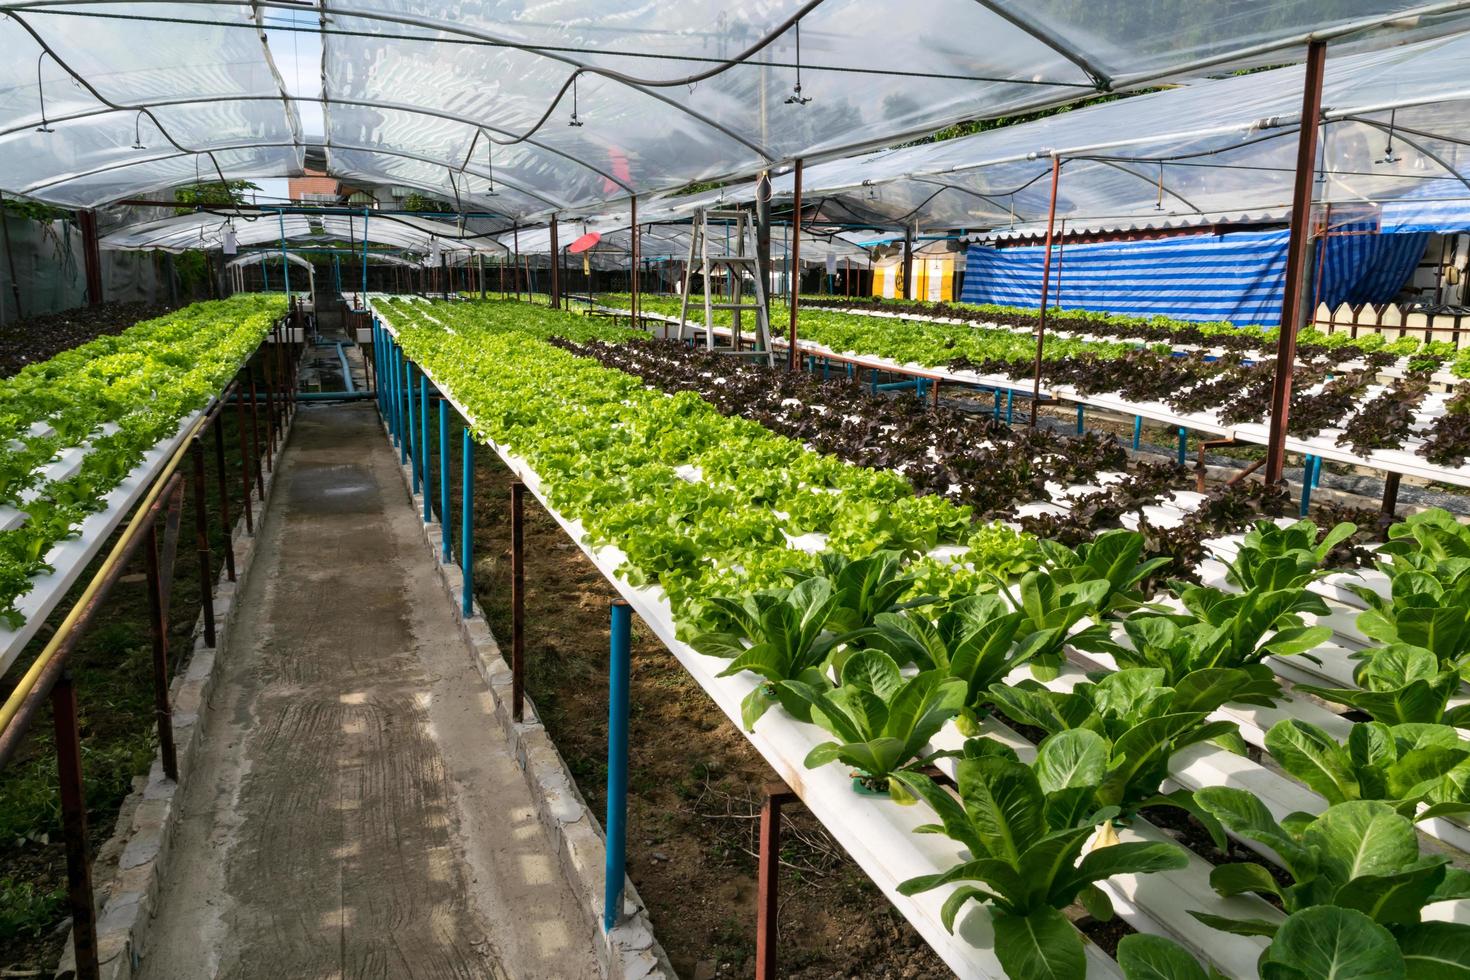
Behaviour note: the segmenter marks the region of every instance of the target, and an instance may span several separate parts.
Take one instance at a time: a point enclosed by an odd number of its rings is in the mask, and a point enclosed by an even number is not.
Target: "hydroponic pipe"
[[[339,341],[336,345],[337,354],[342,371],[345,387],[346,393],[355,393],[356,390],[343,344]]]

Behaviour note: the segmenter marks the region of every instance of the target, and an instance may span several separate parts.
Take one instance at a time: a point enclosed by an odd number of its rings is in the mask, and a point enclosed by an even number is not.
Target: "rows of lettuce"
[[[1240,327],[1226,321],[1188,322],[1161,316],[1146,317],[1087,310],[1053,310],[1048,320],[1049,343],[1061,343],[1057,357],[1086,352],[1102,355],[1145,342],[1161,352],[1180,347],[1198,346],[1247,353],[1273,352],[1279,339],[1279,328]],[[988,304],[912,302],[862,297],[802,296],[802,337],[831,345],[805,328],[810,316],[819,332],[839,343],[841,336],[819,312],[868,309],[915,317],[965,320],[988,341],[978,349],[987,357],[1001,349],[990,335],[1015,334],[1015,329],[1032,330],[1038,321],[1036,309]],[[1381,334],[1327,334],[1310,327],[1298,333],[1298,355],[1334,351],[1341,357],[1383,354],[1396,358],[1409,358],[1437,368],[1445,367],[1459,377],[1470,378],[1470,351],[1460,352],[1451,341],[1422,341],[1411,336],[1392,340]],[[952,338],[966,336],[952,330],[934,331],[947,324],[932,324],[888,341],[904,362],[913,361],[936,367],[953,360],[955,346],[942,346]],[[639,302],[646,311],[678,316],[681,305],[680,297],[643,294]],[[600,294],[599,301],[611,306],[627,307],[629,294]],[[691,319],[703,321],[702,296],[691,302]],[[784,323],[785,303],[773,301],[773,318]],[[960,352],[981,361],[970,345],[960,343]],[[728,325],[730,314],[721,310],[715,317],[717,324]],[[1019,344],[1034,343],[1022,336]],[[936,337],[939,348],[926,339]]]
[[[227,300],[199,303],[68,350],[0,382],[0,503],[24,511],[27,519],[21,528],[0,532],[0,616],[14,629],[23,621],[15,603],[33,587],[34,578],[51,570],[45,557],[54,545],[75,535],[85,517],[102,509],[106,497],[156,444],[174,434],[183,418],[206,405],[232,377],[285,310],[282,298],[244,294]],[[61,451],[85,445],[89,448],[76,475],[62,480],[47,480],[45,470]]]
[[[1425,427],[1418,411],[1433,392],[1432,374],[1457,354],[1454,345],[1446,342],[1388,341],[1378,335],[1351,340],[1345,335],[1326,336],[1306,330],[1299,341],[1289,433],[1305,439],[1336,429],[1336,443],[1360,455],[1403,448],[1412,437],[1423,440],[1417,451],[1436,466],[1461,467],[1470,457],[1470,383],[1460,384],[1442,412]],[[1180,416],[1207,414],[1226,426],[1264,423],[1274,379],[1274,359],[1253,357],[1238,349],[1216,358],[1199,351],[1179,355],[1166,343],[1082,340],[1074,336],[1049,334],[1044,352],[1043,385],[1085,397],[1115,395],[1135,404],[1161,403]],[[802,309],[799,336],[833,351],[884,357],[892,361],[1027,382],[1034,377],[1035,340],[1026,333],[996,327],[870,316],[825,309]],[[678,298],[654,297],[643,301],[644,309],[678,314]],[[1406,358],[1402,375],[1380,387],[1380,372]]]
[[[696,396],[655,394],[634,378],[541,342],[547,336],[614,339],[625,334],[602,322],[491,304],[448,307],[390,302],[386,307],[408,354],[469,408],[480,435],[528,459],[558,511],[581,520],[593,544],[621,547],[628,581],[663,585],[682,634],[701,652],[729,660],[727,674],[753,672],[760,680],[743,707],[747,727],[777,709],[830,733],[806,760],[810,766],[841,764],[856,772],[855,789],[926,804],[971,859],[904,884],[908,893],[956,885],[943,907],[949,923],[972,901],[989,905],[1002,964],[1012,977],[1080,977],[1086,971],[1082,941],[1061,910],[1080,901],[1095,918],[1113,914],[1099,883],[1115,875],[1181,868],[1187,858],[1175,845],[1137,841],[1106,844],[1108,826],[1160,808],[1181,808],[1222,843],[1226,832],[1269,848],[1276,862],[1220,864],[1211,879],[1221,894],[1257,893],[1281,909],[1281,920],[1202,918],[1223,931],[1271,937],[1261,968],[1264,976],[1342,977],[1349,957],[1365,957],[1391,976],[1434,976],[1432,962],[1470,970],[1470,935],[1462,925],[1419,921],[1426,904],[1470,895],[1470,877],[1440,856],[1421,854],[1413,821],[1466,810],[1470,749],[1456,731],[1467,713],[1450,707],[1470,645],[1469,535],[1445,514],[1409,521],[1383,555],[1395,589],[1364,615],[1363,631],[1383,645],[1362,655],[1357,690],[1313,692],[1371,715],[1344,744],[1310,725],[1283,721],[1266,742],[1279,763],[1327,799],[1326,811],[1276,820],[1253,795],[1226,787],[1164,793],[1174,753],[1202,742],[1244,753],[1237,727],[1216,713],[1227,704],[1264,705],[1286,698],[1265,658],[1309,654],[1329,633],[1302,617],[1328,611],[1309,586],[1342,529],[1321,539],[1314,525],[1257,528],[1230,567],[1230,590],[1180,584],[1170,589],[1174,604],[1147,603],[1136,587],[1154,571],[1137,534],[1116,530],[1074,550],[1032,541],[1036,568],[1018,577],[987,562],[994,549],[970,549],[959,566],[923,556],[938,543],[961,543],[971,533],[964,508],[912,493],[901,476],[846,466],[743,420],[721,416]],[[1120,944],[1119,961],[1130,976],[1204,976],[1187,953],[1160,937],[1134,936]],[[1072,687],[1055,683],[1068,646],[1114,656],[1119,669]],[[994,735],[997,723],[1021,726],[1039,739],[1029,763]],[[824,533],[829,550],[812,556],[788,546],[787,535]],[[934,752],[933,743],[951,725],[964,740],[957,748]],[[940,784],[934,765],[952,774],[957,794]],[[876,531],[871,517],[881,510],[897,516]]]

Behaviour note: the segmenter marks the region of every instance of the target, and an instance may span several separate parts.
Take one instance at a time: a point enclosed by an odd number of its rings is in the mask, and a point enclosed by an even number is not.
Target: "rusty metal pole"
[[[802,204],[803,159],[797,158],[794,164],[794,180],[793,229],[789,260],[790,278],[789,289],[790,293],[788,343],[788,371],[793,372],[797,371],[800,364],[797,343],[797,332],[800,278],[800,243]]]
[[[1061,159],[1053,153],[1052,160],[1049,211],[1043,263],[1043,273],[1038,320],[1036,353],[1034,363],[1034,377],[1032,409],[1029,424],[1032,428],[1036,425],[1039,413],[1042,366],[1049,291],[1050,270],[1054,231],[1056,205]]]
[[[905,227],[902,252],[903,300],[912,302],[915,298],[914,291],[913,258],[913,225]]]
[[[560,252],[558,238],[558,224],[556,215],[551,215],[549,227],[549,244],[551,264],[550,277],[550,307],[555,308],[560,308],[561,281],[560,270]]]
[[[778,899],[779,859],[782,805],[798,798],[784,783],[774,782],[767,785],[765,798],[761,807],[758,852],[758,890],[755,980],[776,980],[778,968],[777,944],[779,903]]]
[[[1311,216],[1326,48],[1325,41],[1315,40],[1308,45],[1298,143],[1287,262],[1275,378],[1272,389],[1269,433],[1264,479],[1269,486],[1283,481],[1285,450],[1297,335],[1302,316],[1302,286],[1311,235]]]
[[[88,851],[85,794],[83,782],[76,690],[68,669],[62,673],[51,692],[67,870],[68,902],[71,914],[77,980],[97,980],[100,975],[97,943],[95,902]]]
[[[246,530],[249,535],[254,535],[252,496],[252,465],[247,430],[245,422],[246,416],[244,404],[245,392],[237,374],[235,388],[236,424],[240,448],[243,491],[242,504]]]
[[[525,485],[518,480],[511,484],[510,508],[511,512],[511,616],[512,717],[517,723],[523,719],[524,691],[524,607],[525,603],[523,505]]]
[[[236,582],[235,558],[233,550],[232,531],[233,530],[230,513],[227,470],[223,426],[223,405],[214,416],[213,427],[215,464],[224,541],[224,561],[228,581]]]
[[[262,501],[264,492],[263,486],[264,482],[262,470],[262,458],[257,383],[253,367],[246,365],[250,380],[250,408],[251,430],[251,445],[253,453],[253,465],[255,469],[256,482]]]
[[[272,470],[274,456],[277,448],[276,400],[274,395],[275,383],[263,363],[263,387],[266,404],[266,466],[268,471]]]
[[[640,245],[636,196],[631,196],[630,201],[630,303],[631,325],[635,330],[639,327],[641,320],[639,285],[637,273],[640,256]]]
[[[159,551],[159,536],[156,521],[150,525],[145,550],[150,616],[155,714],[158,730],[162,766],[166,778],[178,780],[177,759],[172,727],[168,669],[168,627],[164,596],[166,585],[163,581]]]
[[[77,212],[78,224],[82,234],[87,298],[89,306],[97,306],[104,302],[100,262],[99,238],[95,210],[84,210]]]
[[[518,230],[518,224],[513,224],[513,246],[514,250],[513,265],[513,283],[516,301],[520,301],[520,279],[521,275]]]
[[[1395,520],[1401,476],[1398,472],[1390,472],[1385,474],[1384,489],[1380,507],[1379,528],[1379,537],[1387,541],[1387,529]]]
[[[207,489],[205,478],[204,448],[202,438],[197,435],[193,440],[191,450],[196,547],[205,643],[212,650],[216,645],[216,626],[213,602],[212,563],[212,552],[209,537]]]

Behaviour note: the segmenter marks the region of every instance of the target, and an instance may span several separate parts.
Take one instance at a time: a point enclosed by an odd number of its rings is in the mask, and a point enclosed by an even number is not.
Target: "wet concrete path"
[[[593,934],[563,878],[531,806],[527,788],[489,713],[489,695],[470,659],[370,402],[302,407],[285,454],[254,569],[239,604],[232,649],[221,662],[200,754],[186,783],[168,874],[143,953],[143,980],[204,980],[208,978],[576,978],[596,976]]]

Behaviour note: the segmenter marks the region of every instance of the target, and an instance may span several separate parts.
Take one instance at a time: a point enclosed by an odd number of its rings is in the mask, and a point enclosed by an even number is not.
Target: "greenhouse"
[[[0,515],[0,976],[88,980],[236,978],[990,978],[994,980],[1443,980],[1470,976],[1470,93],[1470,1],[1176,0],[690,3],[337,0],[24,0],[0,7],[0,411],[6,465]]]

